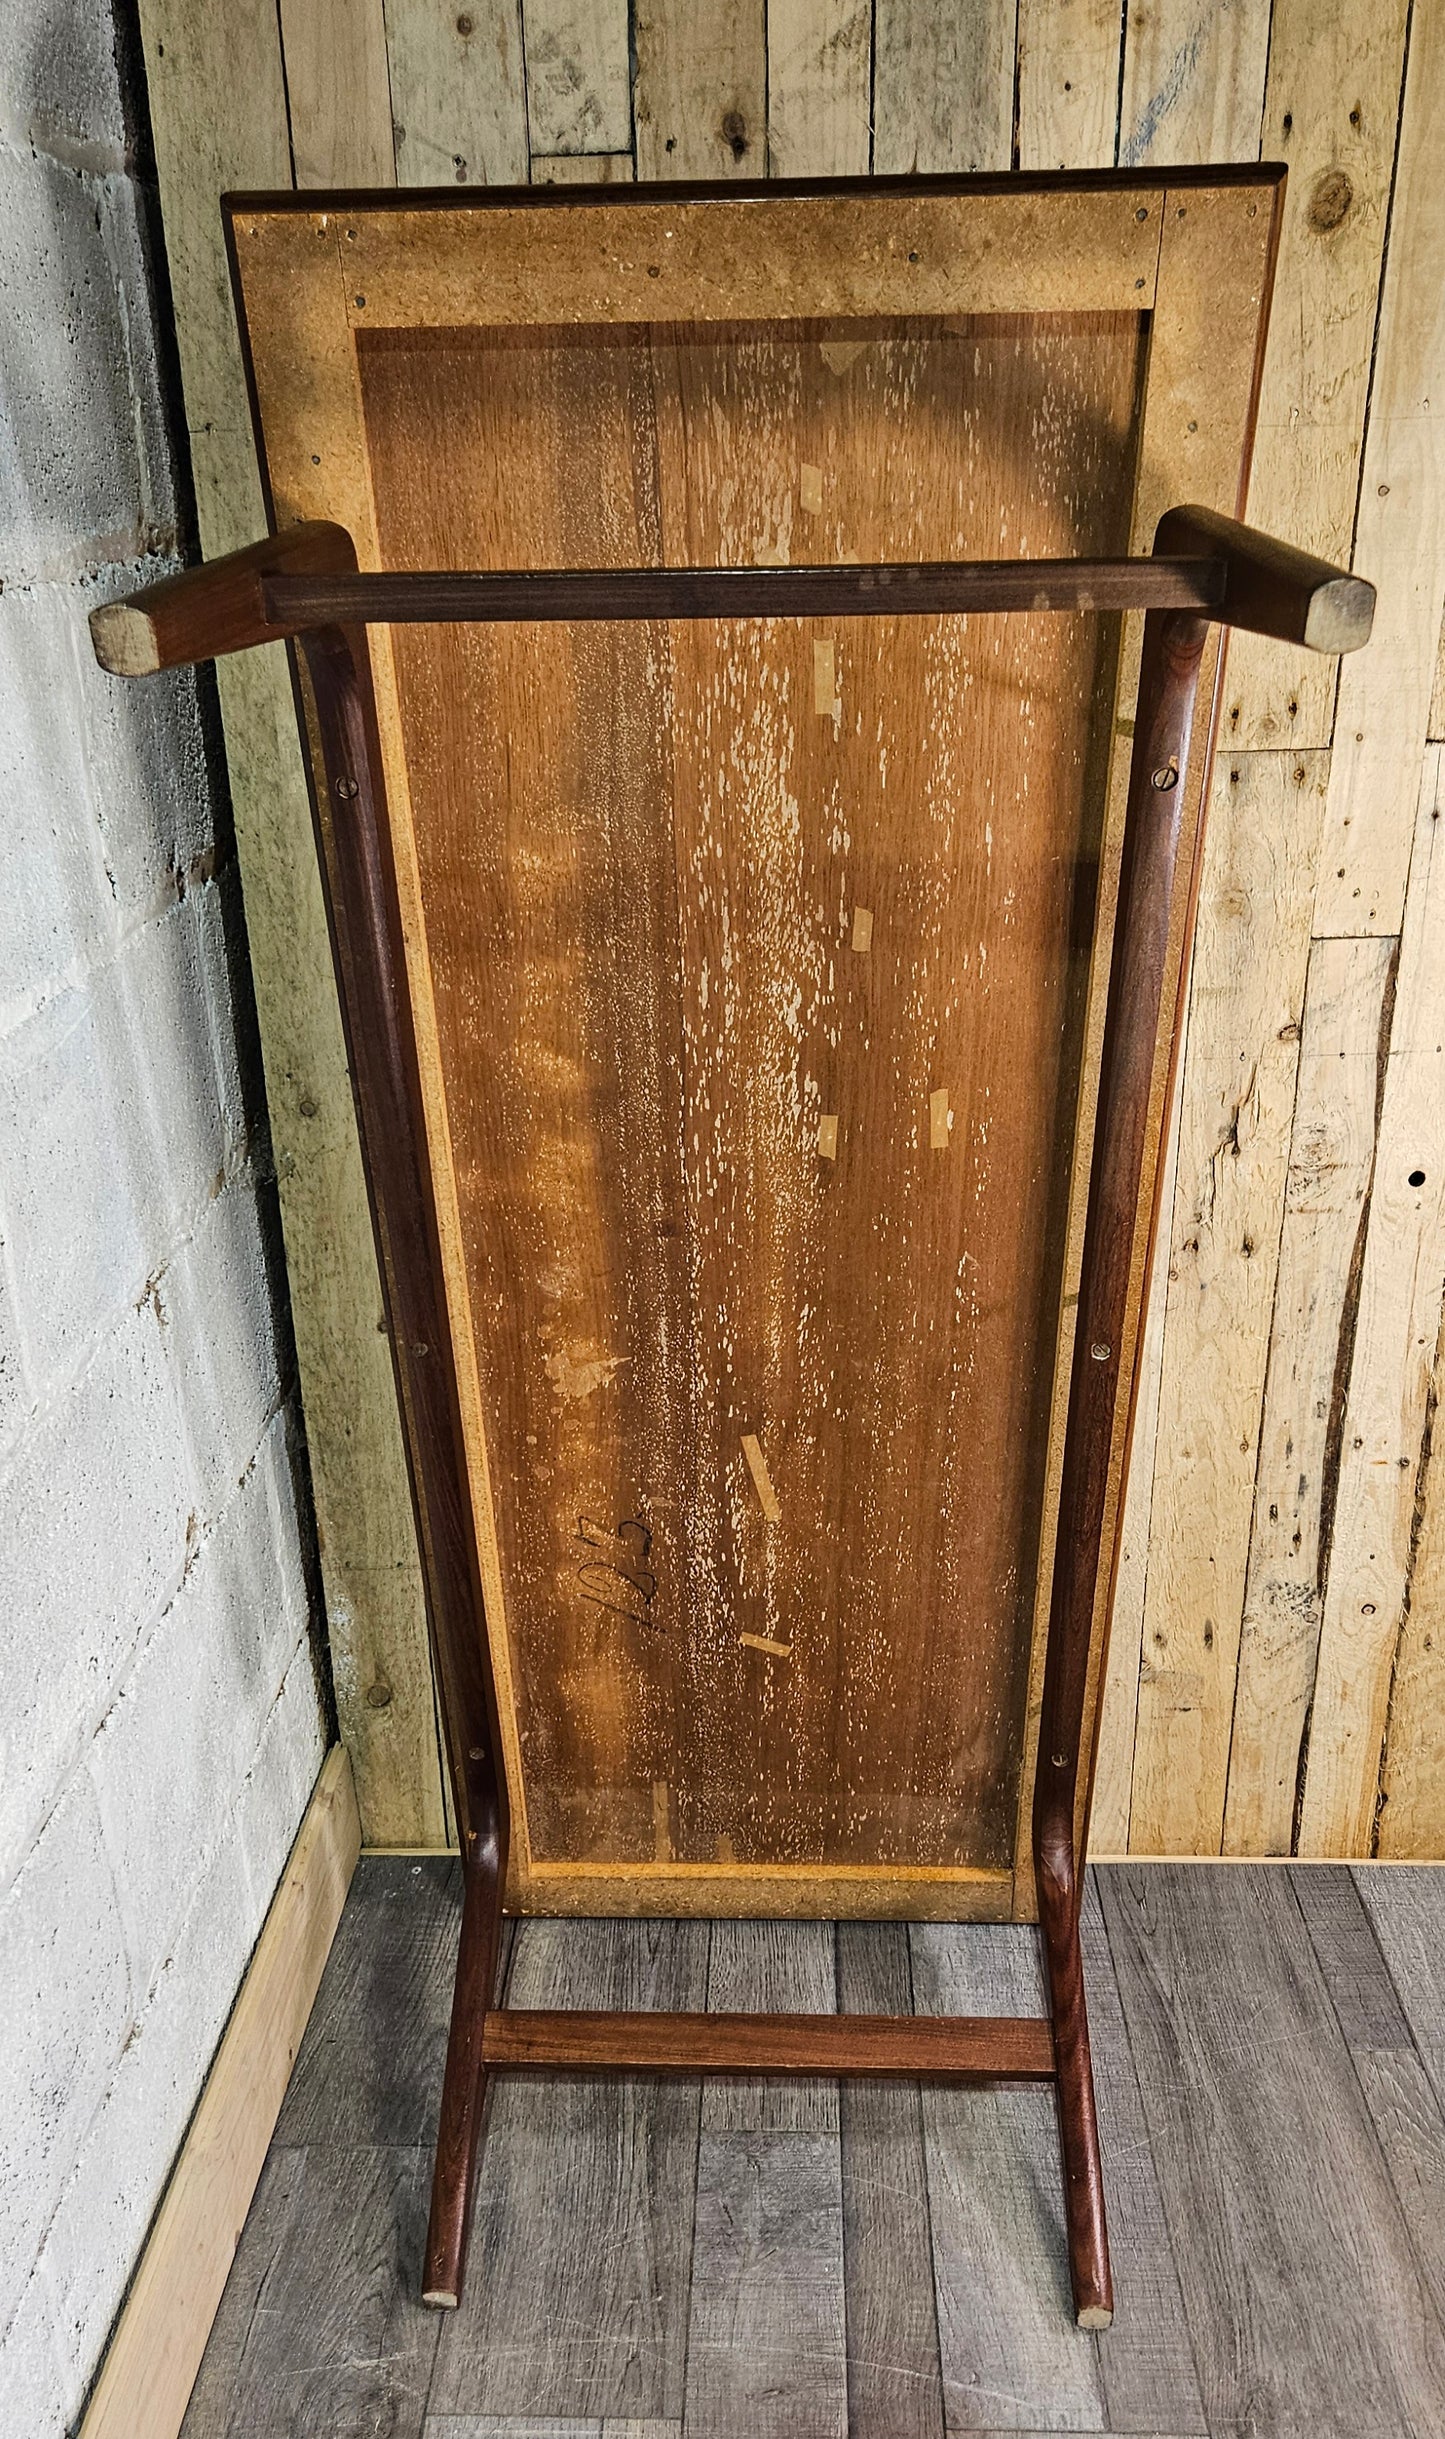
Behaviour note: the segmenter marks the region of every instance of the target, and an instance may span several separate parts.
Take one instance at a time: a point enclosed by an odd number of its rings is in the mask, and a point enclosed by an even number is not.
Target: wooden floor
[[[1151,1865],[1103,1867],[1093,1875],[1085,1931],[1119,2317],[1102,2338],[1078,2333],[1069,2314],[1052,2097],[1044,2088],[962,2092],[821,2084],[505,2083],[493,2093],[467,2295],[458,2314],[424,2312],[416,2300],[458,1904],[454,1867],[390,1858],[361,1864],[186,2421],[190,2439],[900,2439],[947,2433],[1080,2430],[1263,2439],[1436,2439],[1445,2428],[1445,1869]],[[1033,1933],[1009,1928],[534,1922],[516,1933],[507,1995],[515,2004],[1021,2012],[1041,2004]]]

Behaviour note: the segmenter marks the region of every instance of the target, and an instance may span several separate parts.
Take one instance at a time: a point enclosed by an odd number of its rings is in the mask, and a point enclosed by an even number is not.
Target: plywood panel
[[[636,155],[640,179],[757,178],[767,174],[767,66],[764,0],[637,0],[634,13]]]
[[[1273,13],[1262,153],[1288,163],[1289,179],[1250,493],[1250,520],[1344,566],[1350,559],[1395,150],[1407,11],[1403,0],[1393,0],[1366,15],[1338,0],[1277,0]],[[1339,666],[1334,660],[1255,638],[1232,640],[1221,734],[1226,747],[1321,746],[1330,743]]]
[[[1189,1052],[1168,1270],[1165,1340],[1131,1813],[1131,1837],[1159,1852],[1217,1851],[1222,1833],[1230,1705],[1237,1660],[1261,1392],[1266,1366],[1309,939],[1309,895],[1327,770],[1321,757],[1229,756],[1217,765],[1189,1019]]]
[[[1445,590],[1445,334],[1445,185],[1437,172],[1445,142],[1445,12],[1433,4],[1413,10],[1381,309],[1355,538],[1355,564],[1379,586],[1380,610],[1371,651],[1342,667],[1328,813],[1318,885],[1317,923],[1322,933],[1386,934],[1398,931]]]
[[[1007,169],[1011,164],[1017,0],[876,0],[874,11],[874,123],[873,168],[876,174]]]
[[[472,0],[461,10],[453,0],[386,0],[386,31],[397,180],[404,185],[524,183],[528,175],[528,140],[520,0]]]
[[[1344,1381],[1354,1334],[1380,1091],[1394,989],[1396,944],[1388,939],[1315,941],[1310,956],[1259,1452],[1229,1757],[1224,1851],[1237,1855],[1290,1854],[1315,1681],[1324,1586],[1331,1561]]]
[[[1417,1548],[1417,1495],[1445,1271],[1445,1099],[1440,1089],[1445,1020],[1445,964],[1438,949],[1445,917],[1445,857],[1441,844],[1439,749],[1428,756],[1410,865],[1394,1022],[1386,1071],[1340,1452],[1331,1559],[1326,1591],[1298,1843],[1301,1854],[1367,1855],[1372,1851],[1393,1678]]]

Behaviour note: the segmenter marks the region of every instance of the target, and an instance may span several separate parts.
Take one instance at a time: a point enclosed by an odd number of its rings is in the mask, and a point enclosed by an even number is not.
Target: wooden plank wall
[[[1292,172],[1251,507],[1259,523],[1362,568],[1382,589],[1377,641],[1343,672],[1274,647],[1236,649],[1229,671],[1182,1085],[1168,1248],[1151,1315],[1096,1801],[1095,1848],[1139,1853],[1445,1856],[1445,1479],[1429,1454],[1445,1341],[1445,855],[1436,854],[1445,667],[1437,674],[1445,557],[1445,0],[1196,0],[683,0],[416,0],[140,0],[204,548],[215,553],[257,533],[261,517],[220,245],[222,188],[1028,169],[1283,158]],[[437,1845],[446,1820],[415,1558],[368,1225],[284,669],[259,660],[221,673],[342,1716],[371,1844]]]

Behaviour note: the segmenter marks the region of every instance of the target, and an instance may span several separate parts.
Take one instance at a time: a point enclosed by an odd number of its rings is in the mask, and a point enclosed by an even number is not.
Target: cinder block
[[[18,1324],[4,1261],[3,1239],[0,1239],[0,1482],[14,1443],[32,1408],[23,1360]]]
[[[227,944],[227,924],[234,925],[241,940],[245,937],[239,868],[232,864],[219,872],[214,885],[198,894],[195,903],[210,1008],[218,1094],[232,1164],[248,1159],[253,1151],[240,1070],[233,987]]]
[[[37,2270],[18,2295],[6,2299],[16,2307],[0,2338],[0,2428],[28,2439],[65,2439],[72,2415],[79,2405],[83,2382],[61,2341],[47,2283]]]
[[[280,1551],[273,1542],[268,1447],[211,1537],[200,1548],[181,1591],[141,1653],[91,1745],[87,1766],[97,1792],[137,1991],[149,1993],[199,1880],[229,1829],[238,1795],[282,1686],[296,1643],[295,1585],[300,1556]]]
[[[57,587],[0,593],[0,798],[5,810],[6,886],[0,893],[0,1036],[12,1030],[63,983],[111,951],[116,921],[90,801],[86,748],[76,699],[73,597]]]
[[[234,1829],[216,1851],[163,1961],[156,1987],[145,2005],[56,2207],[39,2261],[63,2352],[88,2377],[96,2366],[223,2030],[260,1924]]]
[[[154,1283],[165,1313],[160,1279],[182,1235],[198,1223],[220,1182],[227,1149],[202,963],[204,937],[194,900],[131,936],[115,965],[51,1002],[0,1047],[0,1194],[27,1357],[38,1384],[65,1378],[106,1327]]]
[[[147,276],[133,188],[126,177],[83,178],[40,156],[19,157],[0,145],[0,290],[8,300],[0,426],[8,429],[8,445],[0,452],[0,526],[7,534],[7,583],[70,571],[83,565],[88,544],[100,544],[114,558],[116,535],[173,534],[174,494],[156,369]]]
[[[320,1708],[314,1659],[308,1636],[297,1646],[235,1806],[238,1835],[252,1900],[260,1920],[269,1905],[309,1801],[327,1748]]]
[[[56,1790],[83,1755],[127,1660],[179,1584],[185,1559],[188,1519],[196,1507],[188,1453],[158,1319],[148,1305],[105,1342],[93,1364],[20,1443],[0,1483],[0,1706],[0,1890],[12,1877]]]
[[[4,86],[0,122],[21,142],[73,166],[120,171],[125,166],[128,143],[111,11],[90,0],[18,0],[6,10]]]
[[[161,909],[185,890],[197,888],[213,868],[215,823],[194,672],[180,669],[137,682],[114,678],[95,662],[86,622],[91,608],[174,572],[179,563],[174,555],[99,567],[63,592],[72,658],[73,715],[82,736],[110,901],[123,926]]]
[[[172,1263],[161,1288],[168,1316],[168,1338],[206,1520],[217,1517],[234,1497],[281,1397],[275,1326],[253,1175],[245,1170],[209,1206],[196,1231]]]
[[[109,2082],[131,2027],[130,1989],[121,1923],[93,1788],[83,1775],[72,1781],[0,1911],[0,1951],[6,1962],[0,1981],[0,2119],[6,2134],[0,2149],[0,2294],[18,2294],[36,2256],[40,2239]]]

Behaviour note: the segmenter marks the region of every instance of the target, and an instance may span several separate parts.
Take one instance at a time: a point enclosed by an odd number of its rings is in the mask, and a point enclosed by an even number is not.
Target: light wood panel
[[[349,1761],[339,1745],[327,1756],[160,2207],[81,2425],[82,2439],[171,2439],[179,2431],[309,2016],[359,1853],[360,1830]]]
[[[261,522],[219,235],[219,191],[346,175],[456,184],[540,178],[760,177],[770,169],[1087,166],[1112,160],[1283,157],[1292,168],[1251,512],[1299,541],[1345,550],[1383,589],[1375,643],[1347,667],[1337,724],[1333,672],[1281,648],[1236,645],[1226,685],[1224,742],[1236,750],[1333,747],[1331,797],[1312,931],[1378,942],[1398,934],[1423,737],[1445,727],[1428,709],[1445,588],[1436,468],[1445,183],[1437,118],[1445,82],[1441,8],[1390,0],[1365,18],[1332,0],[1174,0],[1128,12],[1119,131],[1120,15],[1090,1],[997,0],[965,12],[894,0],[827,56],[809,0],[765,12],[761,0],[636,0],[629,71],[626,13],[543,0],[528,13],[539,40],[531,142],[518,0],[384,0],[339,15],[332,0],[208,9],[198,0],[142,0],[143,31],[204,545],[212,553],[253,537]],[[342,1718],[369,1837],[426,1845],[444,1820],[415,1555],[385,1345],[371,1325],[380,1308],[283,672],[254,666],[221,677]],[[1285,1754],[1316,1689],[1307,1656],[1315,1628],[1253,1630],[1255,1586],[1296,1580],[1269,1532],[1279,1428],[1344,1332],[1354,1397],[1399,1359],[1387,1338],[1359,1337],[1357,1302],[1374,1204],[1342,1262],[1382,952],[1370,946],[1304,1009],[1300,1077],[1322,1079],[1336,1036],[1353,1043],[1345,1170],[1319,1187],[1330,1208],[1300,1209],[1320,1108],[1303,1097],[1269,1231],[1285,1252],[1252,1428],[1262,1453],[1251,1518],[1237,1494],[1241,1454],[1222,1433],[1202,1457],[1201,1503],[1246,1540],[1219,1560],[1248,1586],[1238,1686],[1220,1670],[1209,1700],[1232,1713],[1226,1842],[1279,1841]],[[1442,1852],[1429,1796],[1440,1469],[1422,1468],[1415,1450],[1417,1563],[1396,1666],[1383,1784],[1397,1791],[1369,1832],[1390,1852]],[[1127,1837],[1156,1455],[1150,1413],[1170,1447],[1184,1416],[1145,1388],[1135,1459],[1098,1790],[1099,1818],[1111,1845]],[[1308,1491],[1291,1507],[1326,1579],[1346,1417],[1343,1392],[1309,1415]],[[1286,1292],[1291,1236],[1321,1228],[1330,1249],[1314,1296]],[[860,157],[855,103],[873,92],[872,159]],[[1206,914],[1197,953],[1205,978],[1224,951]],[[1375,1269],[1408,1259],[1395,1230],[1375,1242]],[[1217,1845],[1219,1806],[1182,1797]],[[1176,1348],[1169,1376],[1186,1400],[1191,1377]],[[1168,1338],[1161,1307],[1150,1340],[1163,1362]],[[386,84],[397,168],[386,157]],[[1408,1020],[1403,974],[1393,1019]]]

